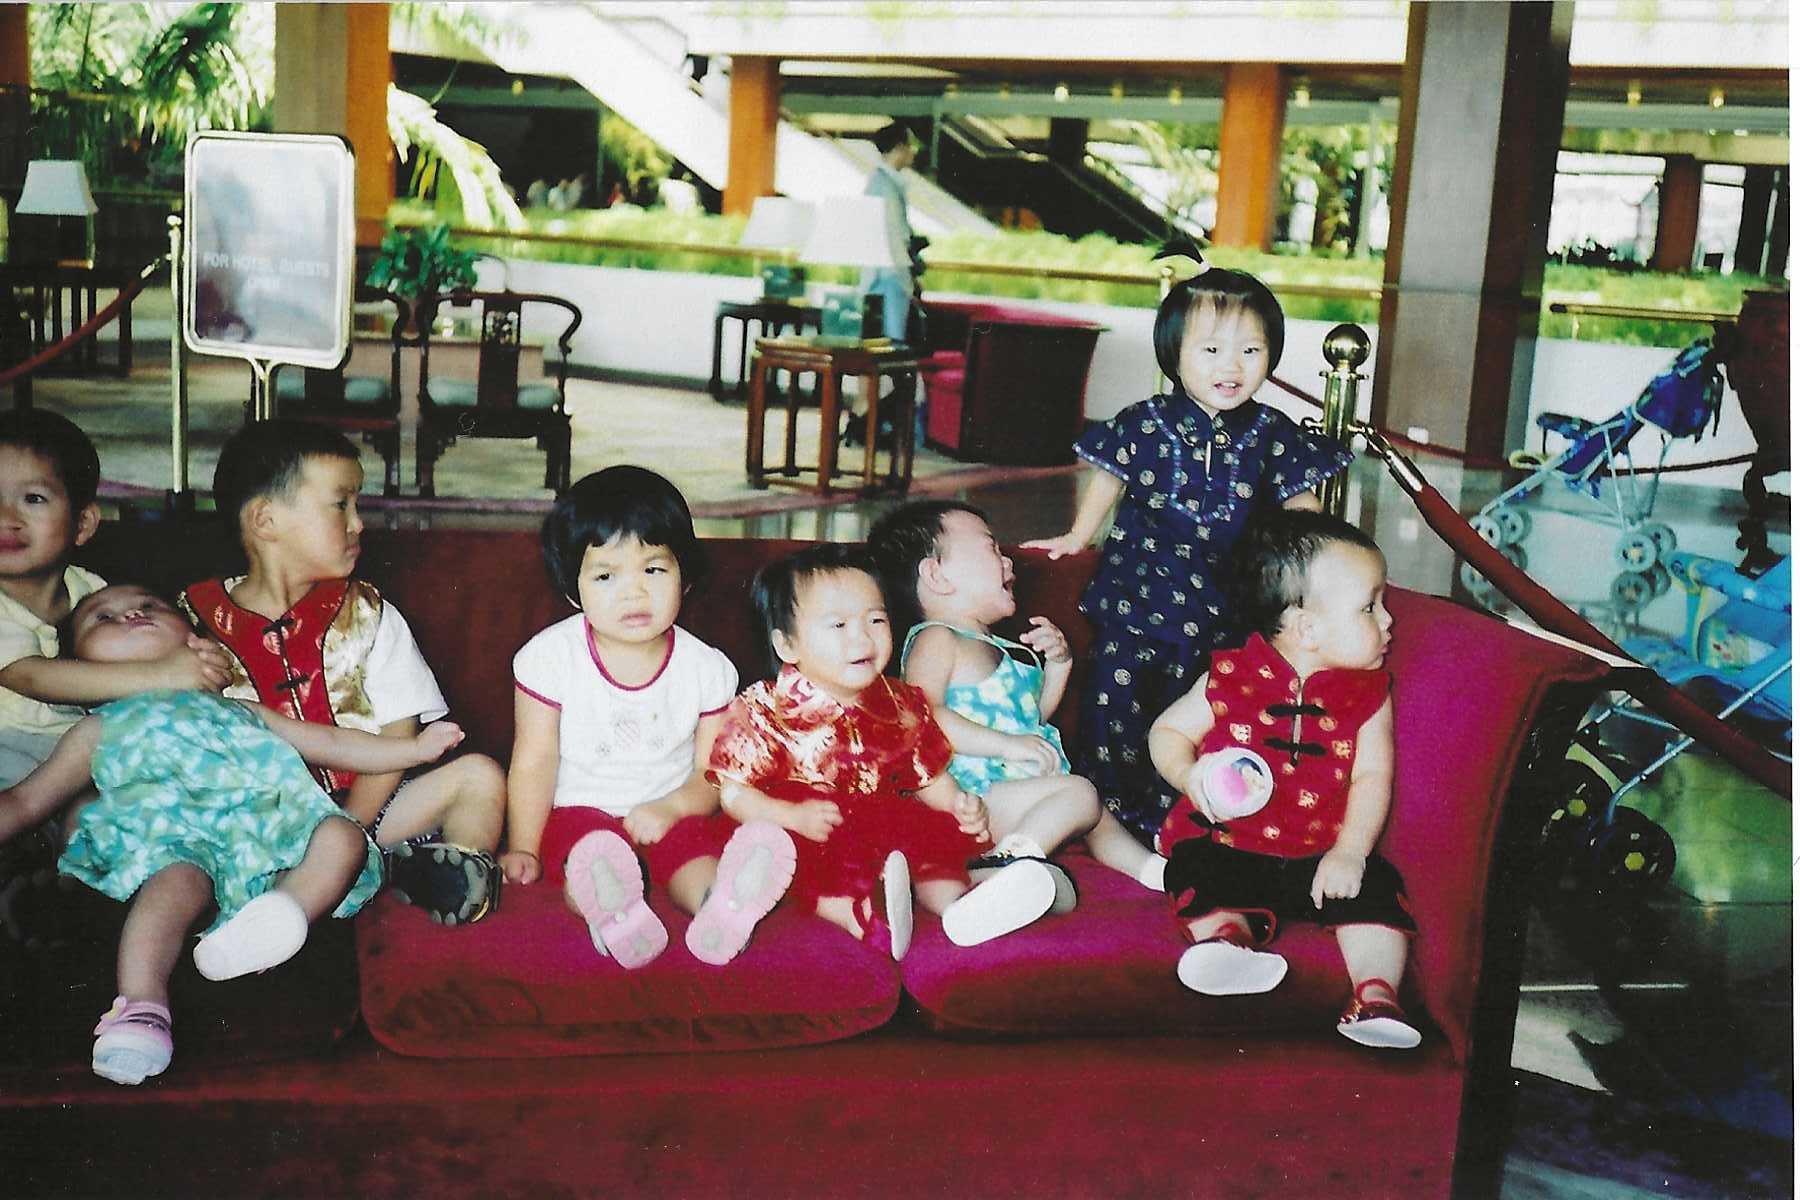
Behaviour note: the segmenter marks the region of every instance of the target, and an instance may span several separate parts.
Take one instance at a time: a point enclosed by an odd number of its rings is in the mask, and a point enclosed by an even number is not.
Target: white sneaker
[[[1177,975],[1182,985],[1202,994],[1218,996],[1266,993],[1275,988],[1287,974],[1287,961],[1277,954],[1259,951],[1225,941],[1213,940],[1198,943],[1185,951],[1178,962]]]
[[[1047,863],[1036,859],[1022,858],[1009,863],[962,895],[945,910],[942,920],[944,932],[951,942],[959,946],[973,946],[992,940],[1030,924],[1050,911],[1057,898],[1056,873]]]
[[[285,892],[274,890],[255,897],[228,920],[199,941],[193,951],[193,960],[200,973],[209,980],[222,981],[270,969],[296,955],[307,939],[309,923],[301,904]]]
[[[902,960],[910,947],[910,942],[913,935],[913,899],[909,865],[903,852],[896,850],[887,855],[882,872],[885,918],[888,927],[891,955],[896,962]]]

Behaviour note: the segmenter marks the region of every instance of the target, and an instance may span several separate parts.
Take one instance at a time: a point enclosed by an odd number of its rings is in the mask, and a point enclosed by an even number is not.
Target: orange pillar
[[[756,197],[775,193],[775,162],[780,96],[779,58],[735,55],[731,59],[727,179],[721,204],[724,215],[748,215]]]
[[[1651,266],[1655,271],[1684,272],[1691,269],[1697,241],[1702,189],[1702,165],[1691,155],[1671,155],[1666,158],[1659,190],[1658,222]]]
[[[0,85],[29,86],[31,81],[27,14],[28,6],[24,4],[0,5]]]
[[[1220,137],[1220,161],[1217,215],[1211,241],[1217,245],[1269,250],[1274,233],[1280,153],[1286,101],[1283,67],[1272,63],[1244,63],[1228,65]]]
[[[276,5],[276,70],[273,125],[277,132],[341,134],[349,139],[357,158],[355,203],[358,247],[379,244],[394,190],[394,154],[386,126],[387,90],[393,76],[388,41],[389,7],[386,3],[321,4],[293,3]]]

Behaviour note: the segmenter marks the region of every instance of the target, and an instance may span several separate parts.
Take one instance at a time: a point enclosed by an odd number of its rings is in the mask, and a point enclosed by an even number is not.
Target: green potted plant
[[[476,281],[476,251],[460,249],[450,243],[448,225],[441,224],[431,227],[396,228],[389,231],[381,243],[364,280],[366,286],[386,290],[414,302],[422,295],[473,287]]]

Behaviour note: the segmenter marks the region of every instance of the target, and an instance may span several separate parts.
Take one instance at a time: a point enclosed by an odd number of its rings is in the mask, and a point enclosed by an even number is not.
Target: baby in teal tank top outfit
[[[1031,617],[1017,641],[995,635],[991,627],[1016,615],[1012,567],[980,511],[957,501],[925,501],[904,505],[878,520],[868,542],[880,568],[894,625],[910,629],[900,658],[904,678],[925,692],[955,753],[948,770],[960,787],[985,799],[997,848],[970,868],[979,885],[968,896],[989,888],[1017,888],[1043,900],[1038,915],[1074,905],[1073,885],[1047,855],[1070,841],[1082,837],[1098,861],[1160,891],[1164,859],[1142,845],[1102,808],[1091,782],[1073,774],[1059,732],[1046,718],[1061,703],[1074,665],[1066,635],[1045,617]],[[955,905],[943,915],[946,934],[961,945],[963,935]]]
[[[1039,706],[1045,678],[1044,662],[1039,652],[1020,642],[938,621],[924,621],[914,626],[908,634],[901,658],[903,669],[916,638],[929,627],[942,627],[957,637],[986,642],[1001,653],[992,673],[977,683],[951,682],[944,690],[942,706],[973,723],[1006,734],[1043,739],[1055,752],[1055,764],[1047,771],[1035,760],[958,753],[947,769],[963,790],[985,797],[994,783],[1070,773],[1070,765],[1056,727],[1044,720]]]

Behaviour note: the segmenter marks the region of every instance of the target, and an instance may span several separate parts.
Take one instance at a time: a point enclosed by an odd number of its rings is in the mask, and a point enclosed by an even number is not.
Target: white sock
[[[1165,890],[1165,874],[1167,859],[1159,854],[1152,854],[1137,871],[1136,878],[1142,885],[1151,890],[1161,892]]]
[[[1022,834],[1013,833],[1002,839],[995,849],[995,853],[1006,854],[1016,857],[1025,857],[1046,858],[1047,855],[1043,847],[1032,839]]]

